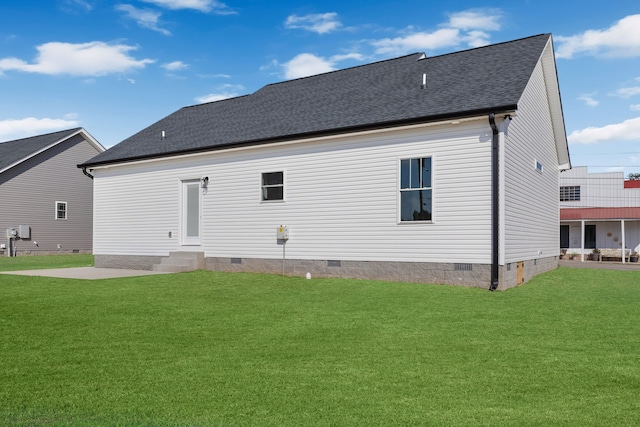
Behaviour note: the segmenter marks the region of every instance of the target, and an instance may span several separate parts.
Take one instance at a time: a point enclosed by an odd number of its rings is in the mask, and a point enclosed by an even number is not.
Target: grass
[[[93,255],[87,254],[71,254],[69,255],[33,256],[24,256],[12,257],[0,256],[0,271],[14,271],[40,269],[63,268],[94,266],[94,259]]]
[[[637,272],[558,268],[508,292],[495,292],[446,286],[323,279],[309,280],[280,276],[202,272],[91,281],[0,275],[0,425],[123,426],[323,426],[364,425],[595,426],[640,425],[640,281]]]

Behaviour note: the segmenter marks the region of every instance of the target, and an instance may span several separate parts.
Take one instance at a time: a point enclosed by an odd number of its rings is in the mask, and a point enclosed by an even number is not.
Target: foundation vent
[[[242,258],[231,258],[231,264],[242,264]]]
[[[454,266],[454,270],[457,271],[471,271],[473,270],[472,265],[473,264],[467,263],[455,263]]]
[[[341,267],[341,261],[339,260],[328,260],[327,262],[327,266],[330,267]]]

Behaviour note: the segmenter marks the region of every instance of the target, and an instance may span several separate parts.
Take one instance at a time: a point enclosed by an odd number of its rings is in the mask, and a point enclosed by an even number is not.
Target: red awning
[[[612,220],[631,219],[640,220],[640,207],[613,207],[609,208],[560,208],[560,220],[603,220],[608,219]]]
[[[624,183],[624,188],[640,188],[640,180],[625,180]]]

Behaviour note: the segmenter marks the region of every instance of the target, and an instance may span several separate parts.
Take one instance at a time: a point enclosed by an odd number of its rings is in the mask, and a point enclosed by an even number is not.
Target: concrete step
[[[182,272],[193,271],[199,269],[204,269],[204,252],[187,252],[177,251],[175,252],[170,252],[169,257],[165,257],[161,259],[160,264],[157,264],[152,267],[153,271],[172,272]]]

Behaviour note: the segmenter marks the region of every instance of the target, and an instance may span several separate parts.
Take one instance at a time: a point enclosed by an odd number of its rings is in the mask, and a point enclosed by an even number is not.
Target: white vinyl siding
[[[542,61],[535,69],[519,103],[517,116],[509,123],[503,147],[502,184],[504,190],[501,196],[503,207],[502,229],[503,247],[501,263],[506,263],[558,255],[559,251],[559,207],[558,186],[559,174],[555,140],[545,85]],[[538,163],[545,166],[543,172],[532,166]],[[552,54],[548,49],[544,54]]]
[[[611,172],[589,173],[587,167],[577,167],[567,171],[562,172],[560,176],[560,186],[566,188],[565,193],[576,194],[576,187],[578,197],[568,200],[561,200],[560,204],[561,208],[617,207],[635,207],[640,206],[640,188],[624,188],[624,172]]]
[[[287,225],[291,233],[287,246],[287,257],[299,259],[385,260],[389,261],[490,263],[490,166],[491,144],[490,131],[485,119],[473,122],[374,132],[363,134],[215,152],[188,157],[95,169],[95,254],[165,255],[170,251],[179,249],[179,217],[178,197],[180,180],[207,175],[212,183],[202,198],[202,246],[207,257],[281,258],[282,250],[275,238],[276,226]],[[398,164],[401,159],[431,157],[437,165],[432,175],[434,222],[419,221],[399,225],[399,190]],[[256,185],[264,172],[286,170],[286,203],[261,203],[256,196]]]

